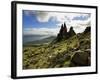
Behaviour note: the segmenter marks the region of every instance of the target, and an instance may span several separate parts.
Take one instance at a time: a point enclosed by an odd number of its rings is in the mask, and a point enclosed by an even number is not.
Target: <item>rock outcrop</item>
[[[68,33],[69,37],[71,37],[75,35],[76,35],[75,30],[74,32],[73,27],[70,27],[70,29]]]
[[[63,39],[68,39],[68,38],[73,36],[76,35],[75,30],[74,32],[73,27],[70,27],[70,29],[67,33],[67,28],[65,23],[61,25],[61,28],[57,36],[57,40],[59,41]]]
[[[83,32],[86,33],[87,33],[91,31],[91,27],[86,27],[85,31]]]
[[[79,50],[74,52],[75,53],[73,57],[72,58],[70,65],[71,67],[74,66],[89,66],[90,64],[90,50],[83,51]]]

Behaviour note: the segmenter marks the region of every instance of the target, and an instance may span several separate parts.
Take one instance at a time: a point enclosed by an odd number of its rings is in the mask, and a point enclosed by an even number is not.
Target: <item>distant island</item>
[[[91,53],[91,26],[86,27],[86,28],[83,33],[78,33],[76,34],[73,28],[73,26],[70,27],[69,32],[65,23],[64,22],[61,26],[61,27],[57,35],[58,36],[50,36],[42,39],[42,38],[39,40],[31,41],[23,44],[23,69],[35,69],[50,68],[54,68],[71,67],[75,67],[86,66],[90,66],[91,64],[91,55],[90,57]]]

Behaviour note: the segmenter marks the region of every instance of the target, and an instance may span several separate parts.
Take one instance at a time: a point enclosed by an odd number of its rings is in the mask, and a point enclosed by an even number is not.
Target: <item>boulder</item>
[[[86,66],[90,65],[90,52],[88,52],[79,50],[75,52],[71,60],[71,62],[70,66]]]

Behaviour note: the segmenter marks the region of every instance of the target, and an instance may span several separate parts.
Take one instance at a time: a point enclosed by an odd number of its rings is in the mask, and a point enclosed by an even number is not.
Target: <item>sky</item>
[[[27,10],[23,10],[23,34],[26,35],[57,35],[57,32],[58,34],[61,26],[61,25],[65,23],[67,27],[68,31],[72,25],[73,27],[73,28],[76,33],[80,33],[84,31],[87,26],[90,26],[91,22],[91,14],[87,13],[79,13],[65,12],[67,13],[61,12],[53,12],[41,11]]]

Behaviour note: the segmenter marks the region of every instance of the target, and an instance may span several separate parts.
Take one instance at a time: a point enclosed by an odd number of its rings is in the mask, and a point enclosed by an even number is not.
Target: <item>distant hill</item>
[[[30,45],[39,44],[43,44],[46,43],[44,44],[52,42],[56,37],[57,36],[52,36],[38,40],[28,42],[23,45]]]
[[[24,45],[25,43],[34,41],[43,39],[51,36],[45,35],[23,35],[23,41]]]

